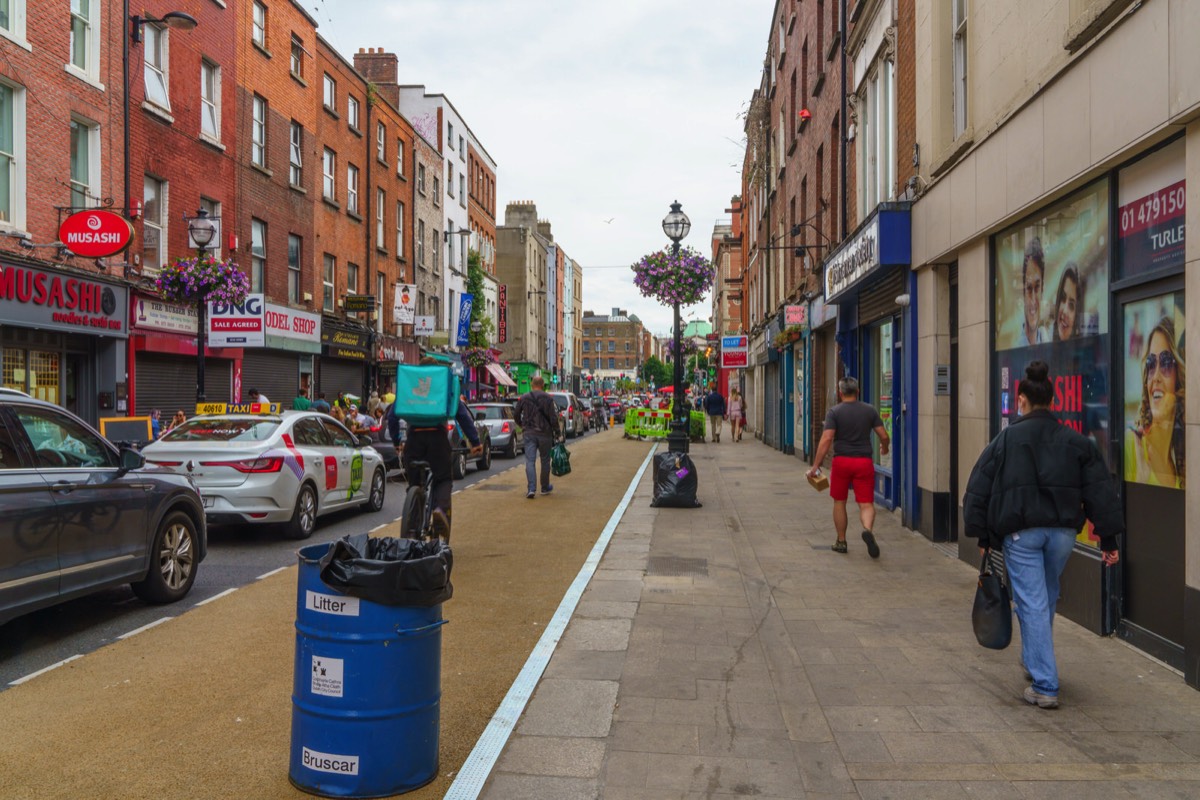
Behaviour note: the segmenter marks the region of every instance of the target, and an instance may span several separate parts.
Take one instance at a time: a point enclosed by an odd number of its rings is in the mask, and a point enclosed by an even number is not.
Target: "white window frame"
[[[256,293],[263,292],[263,283],[265,275],[267,252],[267,222],[251,217],[251,242],[250,247],[251,263],[250,278],[251,284],[250,291]]]
[[[303,295],[302,273],[303,253],[303,237],[289,232],[288,241],[288,300],[293,303],[300,303]],[[292,257],[293,249],[296,256],[294,261]]]
[[[293,119],[290,123],[289,138],[289,183],[293,186],[301,186],[303,182],[303,141],[304,131],[303,126]]]
[[[258,0],[253,3],[252,18],[252,42],[265,50],[267,47],[267,33],[268,9],[266,5]]]
[[[395,253],[397,258],[403,258],[405,253],[404,248],[404,216],[405,206],[403,201],[397,201],[396,206],[396,228]]]
[[[323,198],[330,200],[336,200],[336,163],[337,159],[336,152],[327,147],[323,151]]]
[[[146,102],[170,112],[170,87],[169,28],[148,24],[143,27],[144,90]],[[150,87],[151,76],[162,85],[163,103],[152,97]],[[161,63],[156,63],[151,57],[153,52]],[[152,47],[151,39],[158,43],[158,48]]]
[[[358,294],[358,282],[359,266],[351,262],[347,262],[347,292],[351,294]]]
[[[458,148],[460,160],[466,161],[465,138],[460,135],[458,142]]]
[[[203,58],[201,64],[200,93],[201,106],[200,135],[204,138],[216,143],[221,143],[221,81],[222,73],[220,65]],[[206,111],[210,113],[214,129],[210,132],[205,130]],[[207,92],[206,79],[211,72],[212,97],[208,96]]]
[[[396,174],[401,177],[405,175],[404,169],[405,163],[405,147],[403,139],[397,138],[396,159],[397,169]]]
[[[968,125],[969,98],[968,94],[969,28],[968,24],[969,14],[968,6],[969,0],[951,0],[953,41],[952,46],[953,76],[953,105],[954,139],[956,140],[966,132]]]
[[[433,179],[433,202],[435,206],[440,207],[441,205],[441,186],[439,177],[435,176]]]
[[[324,73],[323,78],[323,105],[325,109],[336,112],[336,97],[337,81],[328,73]]]
[[[459,202],[460,206],[465,208],[467,204],[467,193],[465,183],[465,176],[460,172],[459,179]]]
[[[0,27],[0,37],[7,38],[27,50],[32,50],[31,46],[26,40],[26,8],[27,0],[9,0],[9,24],[7,28]]]
[[[425,263],[426,248],[425,241],[425,221],[418,218],[417,225],[417,236],[416,240],[417,258],[417,262],[419,266],[424,267]]]
[[[101,24],[103,3],[99,0],[89,0],[89,15],[85,18],[75,14],[75,0],[73,0],[68,7],[71,19],[68,52],[69,58],[65,66],[67,71],[93,84],[99,84],[100,68]],[[82,66],[75,63],[75,33],[77,20],[81,21],[85,28],[84,53]],[[22,4],[21,0],[17,0],[18,4]]]
[[[25,88],[0,79],[0,84],[11,93],[12,103],[11,117],[12,127],[12,152],[0,152],[8,161],[9,195],[7,199],[10,219],[0,219],[0,229],[24,231],[26,223],[26,179],[27,163],[26,154],[27,136],[26,105],[27,97]]]
[[[426,191],[425,179],[426,177],[426,170],[424,164],[417,164],[417,188],[420,194],[425,195]]]
[[[168,200],[169,186],[168,182],[150,175],[144,175],[143,202],[143,259],[142,270],[145,275],[156,275],[158,271],[165,262],[165,258],[168,230],[169,212],[167,204]],[[145,229],[149,226],[158,231],[157,260],[158,266],[144,264],[145,242],[149,237],[145,236]],[[152,219],[148,211],[148,205],[145,201],[145,189],[151,180],[158,185],[158,201],[159,215],[157,220]]]
[[[864,81],[857,103],[859,111],[857,145],[859,214],[862,219],[880,203],[894,199],[896,175],[896,146],[895,73],[894,65],[888,59],[880,59]]]
[[[347,211],[355,214],[359,213],[358,193],[359,179],[359,169],[354,164],[347,163]]]
[[[87,171],[86,182],[80,183],[73,174],[68,177],[72,192],[71,207],[77,207],[74,197],[76,191],[82,192],[84,202],[80,207],[90,207],[98,205],[100,197],[100,188],[101,172],[100,131],[99,124],[76,115],[72,115],[70,125],[77,126],[86,132]]]
[[[336,271],[336,257],[326,252],[323,256],[322,282],[323,286],[323,292],[322,307],[325,312],[332,312],[335,310],[335,290],[334,283]]]
[[[360,131],[360,104],[357,98],[348,93],[347,98],[347,122],[351,130]]]
[[[386,291],[386,277],[385,273],[381,271],[376,271],[376,294],[377,308],[384,309],[384,299]],[[384,329],[384,314],[381,312],[376,315],[375,326],[377,332],[382,333]]]
[[[382,250],[386,249],[385,228],[385,223],[386,215],[385,211],[386,199],[386,191],[382,188],[377,187],[376,196],[376,207],[375,211],[376,233],[375,242],[378,249]]]
[[[382,122],[377,122],[377,132],[376,151],[377,159],[386,165],[386,150],[387,132],[386,125]]]
[[[266,169],[267,159],[267,125],[269,104],[265,97],[255,94],[252,99],[251,164]]]
[[[454,168],[452,162],[447,161],[447,192],[452,199],[455,195],[454,183]]]
[[[302,40],[293,35],[290,41],[289,60],[289,70],[291,75],[299,79],[303,80],[304,72],[304,61],[305,49]]]

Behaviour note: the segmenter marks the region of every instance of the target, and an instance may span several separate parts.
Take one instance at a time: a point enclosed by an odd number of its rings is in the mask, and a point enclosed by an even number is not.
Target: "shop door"
[[[1125,501],[1127,531],[1122,554],[1124,601],[1120,633],[1141,648],[1176,667],[1181,667],[1184,629],[1185,552],[1184,359],[1185,313],[1182,279],[1119,296],[1121,334],[1118,340],[1121,381],[1116,419],[1121,425],[1121,472]]]
[[[895,344],[895,335],[899,327],[897,318],[889,318],[867,327],[861,360],[865,383],[861,390],[863,400],[875,407],[892,441],[887,454],[881,454],[878,438],[872,435],[872,448],[876,471],[876,501],[890,510],[895,508],[898,488],[898,462],[893,455],[899,451],[899,426],[893,425],[895,398],[899,396],[899,356]]]

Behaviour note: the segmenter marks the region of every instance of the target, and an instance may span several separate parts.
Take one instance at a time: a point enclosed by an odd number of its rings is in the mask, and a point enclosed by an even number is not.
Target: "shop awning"
[[[516,383],[509,377],[502,367],[494,363],[490,363],[486,365],[487,371],[494,377],[499,385],[515,387]]]

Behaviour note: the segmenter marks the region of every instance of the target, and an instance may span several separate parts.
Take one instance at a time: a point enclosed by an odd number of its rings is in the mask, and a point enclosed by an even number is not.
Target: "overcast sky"
[[[607,315],[616,306],[638,315],[655,334],[668,334],[672,309],[637,293],[628,266],[645,254],[669,245],[660,223],[676,198],[693,223],[685,242],[711,258],[712,229],[739,190],[743,135],[741,115],[759,80],[775,0],[338,0],[300,0],[318,20],[320,33],[349,59],[359,48],[380,47],[399,55],[401,84],[424,84],[429,92],[446,94],[497,164],[497,224],[509,201],[534,201],[566,253],[584,266],[584,309]],[[684,318],[709,319],[708,303],[685,310]]]

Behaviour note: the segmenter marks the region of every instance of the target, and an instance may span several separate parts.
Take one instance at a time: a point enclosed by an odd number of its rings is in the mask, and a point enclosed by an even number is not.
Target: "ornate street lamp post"
[[[673,416],[668,441],[669,451],[686,453],[689,449],[689,422],[684,412],[683,399],[683,368],[682,363],[680,304],[677,300],[673,303],[674,323],[673,382]],[[672,242],[672,258],[678,261],[681,241],[690,232],[690,220],[681,209],[681,204],[677,201],[670,205],[670,211],[663,220],[662,225],[665,234]]]
[[[205,382],[206,317],[208,300],[206,295],[197,304],[198,329],[197,342],[196,386],[196,404],[205,403]],[[203,260],[205,252],[216,234],[216,226],[204,208],[199,208],[196,218],[187,218],[189,234],[197,247],[199,261]]]

